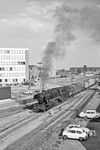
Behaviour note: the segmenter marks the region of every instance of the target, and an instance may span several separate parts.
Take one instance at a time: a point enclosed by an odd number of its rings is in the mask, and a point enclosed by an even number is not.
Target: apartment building
[[[29,67],[29,49],[27,48],[0,48],[0,84],[5,84],[20,83],[26,80],[28,80],[29,76],[28,65]]]

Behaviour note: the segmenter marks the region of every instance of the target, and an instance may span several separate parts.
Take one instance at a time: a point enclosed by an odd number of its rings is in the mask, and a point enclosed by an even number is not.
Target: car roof
[[[68,127],[73,126],[80,126],[80,124],[69,124]]]
[[[74,128],[68,129],[69,130],[79,131],[83,131],[83,129],[81,128],[76,128],[72,127]],[[67,129],[66,128],[66,130],[67,130]]]
[[[97,110],[86,110],[86,112],[95,112]]]

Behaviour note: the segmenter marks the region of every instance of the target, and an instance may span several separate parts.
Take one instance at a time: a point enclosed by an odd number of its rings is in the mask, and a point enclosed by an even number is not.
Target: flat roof
[[[0,50],[29,50],[29,48],[0,48]]]

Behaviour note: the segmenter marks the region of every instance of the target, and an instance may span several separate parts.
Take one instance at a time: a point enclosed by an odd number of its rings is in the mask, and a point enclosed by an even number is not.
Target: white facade
[[[0,84],[5,84],[18,83],[22,82],[26,80],[28,75],[27,76],[28,71],[27,69],[29,58],[28,60],[29,49],[25,48],[0,48]]]

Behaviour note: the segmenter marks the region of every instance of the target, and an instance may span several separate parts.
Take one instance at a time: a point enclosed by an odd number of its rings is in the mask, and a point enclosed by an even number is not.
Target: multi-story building
[[[28,73],[29,59],[29,49],[27,48],[0,48],[0,84],[7,84],[18,83],[22,82],[26,80],[28,80],[29,72]]]
[[[34,80],[35,81],[39,79],[40,72],[40,68],[38,66],[34,65],[29,65],[29,80]]]

